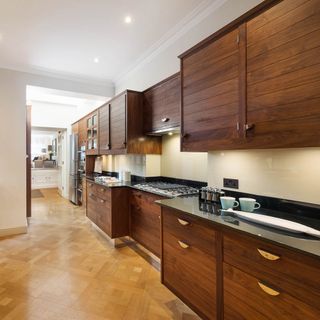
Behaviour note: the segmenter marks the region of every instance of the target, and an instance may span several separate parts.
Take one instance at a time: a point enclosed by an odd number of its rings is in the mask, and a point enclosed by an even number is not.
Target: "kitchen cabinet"
[[[320,88],[320,28],[319,1],[296,1],[285,0],[281,1],[266,1],[257,7],[181,55],[182,107],[182,126],[181,151],[206,151],[224,149],[273,148],[296,147],[320,146],[320,132],[318,128],[320,117],[320,111],[318,107],[320,100],[318,93]]]
[[[73,123],[72,126],[72,133],[74,134],[78,134],[79,132],[79,122],[75,122],[77,123]]]
[[[319,261],[313,258],[248,236],[225,232],[223,238],[223,269],[224,303],[224,320],[231,320],[243,319],[272,320],[280,319],[287,320],[320,319],[320,280],[318,273],[320,265]]]
[[[320,146],[320,140],[319,124],[320,120],[320,95],[320,1],[296,1],[284,0],[275,6],[247,22],[247,107],[246,113],[248,130],[246,134],[246,146],[253,148],[262,147],[267,148]]]
[[[143,98],[144,130],[145,134],[154,134],[163,132],[172,129],[176,129],[180,127],[180,73],[176,73],[170,77],[151,87],[143,92]]]
[[[102,186],[87,179],[87,208],[86,213],[88,218],[111,238],[116,238],[126,236],[129,234],[129,219],[128,196],[128,192],[127,188],[118,188],[114,187],[110,188]]]
[[[161,210],[160,206],[155,203],[156,200],[164,199],[160,196],[149,193],[136,190],[131,190],[130,199],[130,237],[132,238],[142,245],[158,257],[160,257],[160,247],[161,243],[160,238],[160,222]]]
[[[239,142],[239,133],[240,119],[239,115],[240,95],[240,74],[241,70],[239,38],[242,35],[239,27],[211,43],[204,48],[182,59],[181,63],[182,73],[182,129],[181,146],[183,151],[206,151],[218,148],[235,148]]]
[[[162,283],[166,286],[204,319],[216,319],[217,313],[217,296],[216,271],[217,267],[216,256],[216,231],[212,228],[190,216],[172,209],[162,208],[162,250],[161,275]]]
[[[86,139],[87,131],[86,122],[86,118],[83,118],[78,121],[78,141],[79,147],[85,147],[86,145]]]
[[[148,137],[144,135],[143,128],[143,98],[142,93],[134,91],[128,90],[113,98],[110,102],[110,137],[111,145],[108,154],[161,154],[161,139],[157,137]]]
[[[99,139],[98,122],[98,110],[96,110],[88,115],[85,119],[86,119],[86,155],[95,155],[99,154],[99,148],[98,143]]]
[[[111,147],[110,134],[110,104],[108,103],[99,108],[99,114],[98,119],[99,123],[98,128],[99,126],[99,154],[104,155],[104,154],[108,154]]]

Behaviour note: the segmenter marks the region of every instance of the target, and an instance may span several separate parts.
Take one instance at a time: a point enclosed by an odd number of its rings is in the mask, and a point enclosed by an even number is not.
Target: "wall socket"
[[[237,179],[227,178],[223,178],[223,186],[226,188],[239,189],[239,180]]]

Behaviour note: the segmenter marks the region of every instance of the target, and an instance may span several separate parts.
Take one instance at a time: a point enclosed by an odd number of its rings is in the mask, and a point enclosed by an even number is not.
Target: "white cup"
[[[224,196],[219,198],[222,206],[222,209],[227,210],[231,208],[232,210],[235,207],[239,206],[239,202],[234,199],[236,198],[232,197]]]
[[[247,212],[253,212],[255,210],[260,208],[261,206],[257,201],[256,203],[256,199],[250,198],[239,198],[240,206],[241,206],[241,210]]]

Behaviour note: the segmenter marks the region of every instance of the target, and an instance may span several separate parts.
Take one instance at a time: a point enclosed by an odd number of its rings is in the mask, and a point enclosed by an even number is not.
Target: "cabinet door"
[[[86,146],[86,119],[84,118],[80,120],[79,121],[78,127],[79,141],[79,147]]]
[[[110,129],[109,125],[110,115],[110,105],[106,104],[99,109],[99,149],[100,149],[99,153],[102,154],[108,154],[109,151],[111,147],[110,140]]]
[[[98,124],[98,111],[95,111],[86,117],[86,129],[87,127],[86,136],[86,141],[87,145],[86,146],[86,154],[91,155],[95,155],[99,153],[99,148],[98,143],[99,139]]]
[[[111,146],[111,150],[115,152],[120,151],[125,151],[127,142],[126,137],[126,94],[123,94],[113,100],[110,105],[110,130]]]
[[[130,236],[149,250],[157,256],[160,257],[160,220],[161,210],[160,206],[154,203],[157,200],[162,199],[162,197],[138,191],[132,191],[130,199]]]
[[[289,292],[287,292],[280,287],[274,287],[257,278],[229,265],[225,263],[223,264],[224,282],[224,320],[286,320],[316,320],[320,318],[320,310],[312,307],[291,296]]]
[[[176,74],[158,85],[144,92],[144,131],[147,133],[154,132],[170,128],[174,128],[180,126],[180,74]]]
[[[247,23],[247,122],[248,126],[247,137],[247,145],[254,148],[259,147],[267,148],[282,147],[297,147],[320,146],[320,132],[319,128],[320,118],[320,6],[319,0],[306,1],[302,0],[293,1],[285,0],[278,4]]]
[[[241,101],[239,85],[245,85],[240,79],[240,69],[244,68],[242,61],[246,59],[240,55],[240,28],[225,35],[190,55],[183,58],[181,62],[182,74],[182,139],[181,143],[182,151],[207,151],[217,149],[237,148],[239,140],[239,129],[240,115],[239,110],[242,106]]]

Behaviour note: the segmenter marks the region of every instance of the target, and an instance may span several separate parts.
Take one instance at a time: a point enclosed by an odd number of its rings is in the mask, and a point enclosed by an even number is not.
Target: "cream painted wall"
[[[161,171],[162,176],[179,178],[207,182],[207,153],[202,153],[180,152],[180,134],[176,134],[172,136],[163,136],[162,141]]]
[[[26,175],[25,159],[26,151],[26,86],[31,85],[61,90],[86,93],[103,96],[113,96],[115,88],[102,85],[80,82],[57,78],[26,73],[4,69],[0,69],[0,115],[2,122],[0,129],[0,143],[1,147],[0,168],[0,229],[20,228],[26,226],[26,183],[25,179]]]
[[[222,187],[223,183],[223,178],[235,178],[239,179],[239,191],[287,199],[320,204],[320,148],[305,148],[301,149],[260,150],[210,152],[208,155],[208,185]]]

